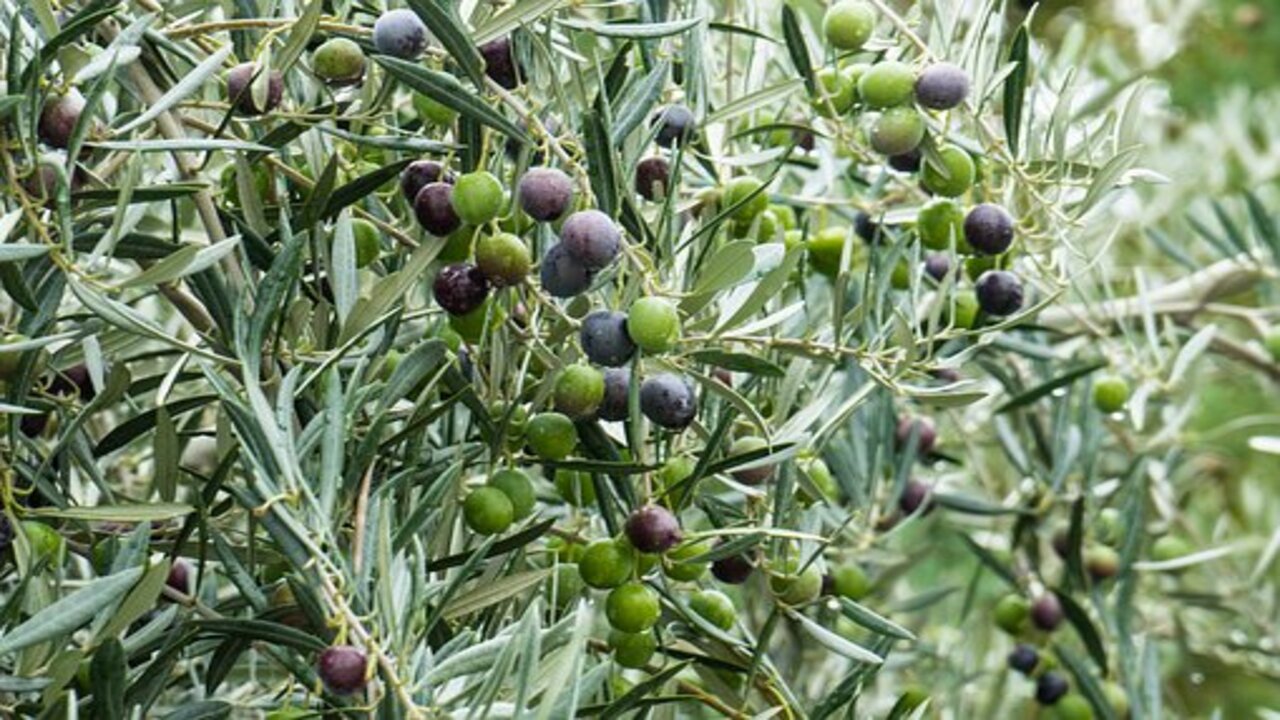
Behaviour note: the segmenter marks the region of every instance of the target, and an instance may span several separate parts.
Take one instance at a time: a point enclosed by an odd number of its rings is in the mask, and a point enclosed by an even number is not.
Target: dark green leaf
[[[681,672],[689,665],[689,661],[675,663],[641,682],[637,683],[628,691],[603,710],[600,716],[602,720],[609,720],[620,717],[637,706],[640,701],[657,690]]]
[[[90,663],[90,672],[92,696],[92,717],[108,720],[117,720],[124,717],[124,701],[125,673],[127,665],[123,646],[119,640],[113,637],[108,639],[97,648]]]
[[[477,88],[483,91],[485,87],[485,73],[484,62],[467,32],[456,15],[456,3],[437,0],[407,0],[407,5],[420,17],[430,30],[432,34],[450,54]]]
[[[796,71],[804,83],[806,88],[811,96],[818,94],[813,73],[810,51],[799,23],[798,15],[790,3],[784,3],[782,7],[782,16],[783,32],[789,54]]]
[[[1084,608],[1075,601],[1068,592],[1055,591],[1067,619],[1075,629],[1102,674],[1106,675],[1108,664],[1105,647],[1097,630]]]
[[[915,640],[915,635],[905,628],[889,620],[860,604],[847,598],[840,598],[841,609],[845,616],[854,622],[872,631],[885,636],[908,640]]]
[[[712,349],[693,351],[685,356],[695,362],[703,363],[735,372],[745,373],[762,377],[782,377],[786,374],[782,367],[761,356],[742,353],[735,353]]]
[[[1077,380],[1106,366],[1110,363],[1105,360],[1100,360],[1081,365],[1069,370],[1050,380],[1040,384],[1012,398],[997,408],[996,413],[1004,413],[1030,404],[1060,388],[1068,386]]]
[[[417,64],[389,56],[375,55],[374,59],[394,77],[412,89],[425,95],[478,122],[501,132],[523,143],[531,142],[526,132],[486,103],[473,92],[467,90],[452,75],[427,69]]]
[[[1019,153],[1024,107],[1024,100],[1029,72],[1029,31],[1025,24],[1016,31],[1011,43],[1008,55],[1008,61],[1017,65],[1005,79],[1003,93],[1003,113],[1006,139],[1015,158]]]

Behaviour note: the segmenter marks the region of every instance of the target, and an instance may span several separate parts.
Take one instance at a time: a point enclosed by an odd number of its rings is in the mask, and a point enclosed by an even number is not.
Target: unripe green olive
[[[673,581],[693,582],[699,580],[707,571],[709,563],[704,562],[694,563],[685,561],[710,551],[714,545],[710,539],[697,542],[687,542],[678,546],[666,554],[665,559],[664,574]]]
[[[646,631],[655,625],[661,614],[659,598],[653,590],[639,582],[630,582],[615,588],[610,592],[606,600],[606,615],[610,625],[619,630],[631,633],[638,633]]]
[[[413,105],[423,122],[443,127],[452,126],[457,119],[458,113],[451,108],[426,95],[419,93],[413,93]]]
[[[752,176],[738,176],[725,183],[721,193],[721,206],[726,209],[738,206],[730,213],[730,218],[736,222],[749,224],[755,217],[768,208],[769,202],[768,194],[761,190],[763,184],[759,179]]]
[[[562,609],[568,607],[571,602],[582,594],[585,588],[583,581],[579,573],[578,565],[571,563],[562,563],[557,565],[554,573],[544,588],[544,596],[557,607]]]
[[[645,353],[654,354],[664,353],[674,348],[680,336],[681,326],[678,311],[675,305],[666,299],[658,297],[644,297],[639,299],[631,306],[627,320],[627,330],[633,342]]]
[[[1128,383],[1124,378],[1117,375],[1108,375],[1095,381],[1093,388],[1093,400],[1096,407],[1103,413],[1116,413],[1123,409],[1130,395],[1130,388]]]
[[[465,223],[476,226],[485,224],[497,217],[504,203],[504,195],[501,183],[494,175],[486,171],[478,171],[461,175],[456,181],[451,198],[452,205],[459,218]]]
[[[21,363],[23,351],[17,350],[0,350],[0,383],[7,380],[16,374]],[[19,343],[25,341],[26,337],[20,334],[12,333],[0,338],[0,345],[7,345]]]
[[[1069,693],[1054,704],[1054,716],[1059,720],[1093,720],[1094,716],[1092,708],[1087,700],[1082,695],[1075,693]]]
[[[872,583],[860,566],[856,564],[849,564],[836,569],[832,574],[834,594],[856,601],[861,600],[871,592]]]
[[[722,630],[730,630],[736,621],[736,610],[731,599],[723,593],[715,590],[704,590],[696,593],[689,600],[690,609],[701,617]]]
[[[568,416],[582,418],[591,416],[600,405],[604,397],[605,386],[603,373],[589,365],[579,363],[565,367],[557,378],[554,389],[554,402],[556,410]]]
[[[916,229],[924,246],[934,250],[948,250],[955,243],[957,250],[965,252],[967,248],[964,235],[964,227],[965,213],[957,202],[945,198],[937,198],[930,201],[920,209],[917,215]]]
[[[599,589],[608,589],[618,587],[632,577],[636,566],[636,552],[626,543],[611,539],[595,541],[586,547],[578,561],[578,566],[581,577],[588,586]]]
[[[822,24],[822,30],[827,43],[838,50],[853,51],[860,50],[871,37],[875,27],[876,18],[871,6],[860,0],[841,0],[830,7],[824,16]]]
[[[849,266],[850,268],[860,253],[860,245],[852,240],[848,227],[828,227],[820,231],[805,244],[810,264],[819,272],[833,278],[837,276],[841,269],[840,263],[846,241],[851,243]]]
[[[1030,618],[1030,602],[1019,594],[1008,594],[1001,598],[997,603],[994,610],[994,621],[1000,629],[1011,635],[1019,635],[1029,628]]]
[[[508,496],[500,488],[487,486],[473,490],[465,499],[463,508],[465,521],[472,530],[483,535],[501,534],[512,524],[514,517],[514,507]]]
[[[853,106],[857,98],[857,91],[854,85],[845,73],[835,68],[827,67],[818,71],[815,75],[817,93],[811,100],[811,105],[821,116],[831,118],[841,116],[848,112]]]
[[[562,460],[568,457],[576,447],[578,440],[577,431],[571,419],[560,413],[539,413],[530,418],[525,429],[525,437],[530,449],[541,458],[548,460]]]
[[[381,253],[381,234],[377,227],[370,221],[360,218],[355,218],[351,223],[355,248],[356,268],[364,268],[376,261]]]
[[[890,108],[908,103],[913,96],[916,79],[915,70],[904,63],[893,61],[883,61],[873,65],[862,73],[858,85],[858,93],[863,102],[873,108]]]
[[[646,666],[657,649],[657,641],[652,632],[630,633],[612,629],[608,637],[608,644],[613,653],[614,660],[623,668],[640,669]]]
[[[530,515],[533,511],[536,504],[536,495],[532,481],[527,474],[520,470],[512,468],[508,468],[497,471],[488,481],[489,486],[497,488],[505,494],[512,504],[514,520],[520,520]]]
[[[801,571],[799,560],[791,559],[782,564],[781,568],[770,575],[769,581],[770,589],[779,600],[790,605],[799,605],[815,600],[822,592],[822,573],[816,563],[811,563]]]
[[[938,149],[938,156],[942,165],[941,169],[927,158],[922,167],[921,178],[922,185],[930,192],[945,197],[957,197],[965,193],[974,184],[976,168],[972,158],[965,150],[953,145],[945,145]]]
[[[1165,535],[1154,542],[1151,547],[1151,559],[1157,562],[1174,560],[1192,554],[1193,550],[1189,542],[1179,536],[1171,535]]]
[[[876,120],[872,126],[869,137],[870,146],[877,152],[889,156],[906,154],[917,148],[924,139],[926,127],[923,117],[919,111],[909,105],[886,109]]]

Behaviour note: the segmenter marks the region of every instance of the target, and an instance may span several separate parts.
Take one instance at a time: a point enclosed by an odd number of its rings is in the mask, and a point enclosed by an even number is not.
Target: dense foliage
[[[1142,80],[1152,59],[1033,2],[634,0],[619,3],[317,0],[0,2],[4,92],[0,94],[0,382],[0,490],[0,712],[25,717],[1052,717],[1065,718],[1249,717],[1280,705],[1276,589],[1276,386],[1280,379],[1280,230],[1267,158],[1195,177],[1197,136],[1173,137],[1168,93]],[[1164,142],[1192,149],[1171,159],[1143,149]],[[1246,190],[1199,205],[1189,199],[1217,189]]]

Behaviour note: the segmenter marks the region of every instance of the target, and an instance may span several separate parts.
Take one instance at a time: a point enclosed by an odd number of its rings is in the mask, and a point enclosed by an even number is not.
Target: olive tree
[[[1208,362],[1280,379],[1274,298],[1280,234],[1263,198],[1250,194],[1193,223],[1213,251],[1205,263],[1156,232],[1169,257],[1137,269],[1128,246],[1143,234],[1120,210],[1166,176],[1143,165],[1150,87],[1104,76],[1090,63],[1106,50],[1079,37],[1064,61],[1038,39],[1035,3],[647,0],[596,5],[551,1],[4,2],[0,151],[5,191],[0,226],[0,378],[4,383],[0,703],[15,716],[164,717],[1023,717],[1041,711],[1065,718],[1159,717],[1184,701],[1173,666],[1181,644],[1274,679],[1275,659],[1232,638],[1273,632],[1274,557],[1279,536],[1185,512],[1181,494],[1204,456],[1185,436],[1199,405],[1185,388]],[[1257,432],[1256,452],[1277,454],[1280,440]]]

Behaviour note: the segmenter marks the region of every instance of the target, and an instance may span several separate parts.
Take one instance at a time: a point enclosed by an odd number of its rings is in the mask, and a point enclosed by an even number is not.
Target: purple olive
[[[615,311],[600,310],[591,313],[584,318],[580,329],[580,343],[584,353],[592,363],[609,367],[619,367],[627,363],[635,354],[637,348],[627,331],[628,314]]]
[[[621,250],[621,235],[616,225],[609,216],[598,210],[585,210],[573,214],[566,219],[561,229],[562,242],[567,252],[589,269],[596,270],[606,267],[617,257]]]
[[[991,315],[1006,316],[1017,312],[1022,306],[1024,298],[1023,286],[1017,276],[1007,271],[999,270],[988,270],[981,275],[975,285],[975,291],[979,306],[983,311]]]
[[[543,257],[540,269],[540,281],[544,289],[554,297],[566,298],[581,294],[589,288],[593,279],[593,272],[570,253],[563,242],[550,248]]]
[[[670,511],[658,505],[647,505],[634,511],[625,524],[625,531],[629,541],[638,550],[644,553],[663,553],[678,544],[683,536],[678,521]]]
[[[1046,592],[1036,599],[1031,608],[1030,615],[1033,623],[1040,629],[1046,631],[1053,631],[1061,624],[1064,618],[1064,613],[1061,603],[1055,594],[1051,592]]]
[[[670,165],[665,158],[658,156],[644,158],[637,164],[635,172],[635,183],[637,192],[647,200],[655,202],[662,202],[670,192]]]
[[[521,83],[524,73],[514,54],[513,42],[509,36],[504,36],[479,46],[479,50],[485,62],[485,71],[487,76],[506,89],[514,89]]]
[[[335,695],[350,695],[362,689],[366,684],[366,677],[368,666],[366,654],[358,648],[350,645],[340,645],[327,648],[320,655],[318,665],[318,675],[326,687]]]
[[[604,373],[604,379],[605,387],[604,396],[597,410],[597,415],[600,419],[608,421],[625,421],[629,415],[629,396],[631,373],[629,369],[623,368],[609,368]]]
[[[687,143],[695,135],[697,122],[691,110],[686,106],[677,104],[668,106],[659,110],[654,116],[652,122],[658,126],[658,131],[655,139],[660,146],[669,148],[674,145]]]
[[[65,94],[48,98],[41,112],[37,129],[39,138],[46,144],[56,148],[67,148],[76,125],[86,105],[86,100],[78,90],[72,88]]]
[[[418,192],[413,203],[415,215],[422,227],[429,233],[437,237],[448,236],[461,227],[462,222],[452,204],[453,186],[446,182],[433,182],[426,185]]]
[[[963,226],[965,241],[979,253],[985,255],[998,255],[1008,250],[1014,238],[1014,222],[1008,212],[998,205],[987,203],[974,207],[966,216]]]
[[[1039,662],[1039,654],[1035,648],[1026,644],[1018,644],[1014,649],[1007,657],[1007,662],[1009,667],[1025,675],[1030,675]]]
[[[711,568],[712,574],[721,582],[728,584],[744,584],[754,570],[754,566],[749,558],[744,555],[735,555],[713,561]]]
[[[948,255],[944,253],[931,253],[926,259],[924,265],[926,273],[935,280],[941,282],[951,270],[951,261]]]
[[[452,315],[458,316],[467,314],[480,307],[488,296],[489,284],[484,274],[475,266],[468,263],[459,263],[442,268],[433,282],[434,297],[439,305]]]
[[[564,215],[571,207],[574,196],[574,186],[568,175],[558,169],[546,167],[539,167],[528,170],[520,180],[517,189],[517,194],[522,210],[535,220],[545,222],[555,221]]]
[[[260,115],[275,109],[282,100],[284,87],[282,74],[276,70],[271,70],[267,83],[267,92],[263,104],[259,105],[255,97],[253,85],[261,71],[259,63],[248,62],[237,65],[227,72],[226,79],[228,100],[237,112],[243,115],[252,116]]]
[[[1061,673],[1054,671],[1047,671],[1037,680],[1036,695],[1037,702],[1043,705],[1054,705],[1069,691],[1069,683]]]
[[[693,388],[688,381],[681,377],[670,373],[663,373],[644,380],[640,390],[640,406],[643,413],[649,420],[661,427],[671,430],[682,430],[690,425],[697,414],[697,403]]]
[[[187,595],[191,593],[191,566],[184,558],[176,558],[172,563],[166,578],[166,586],[177,592]]]
[[[440,182],[451,184],[455,183],[455,175],[441,163],[433,160],[420,160],[410,163],[401,173],[400,186],[403,194],[407,201],[412,204],[423,187],[431,183]]]
[[[910,478],[904,487],[898,502],[899,510],[905,515],[910,516],[918,512],[923,515],[931,512],[933,508],[932,497],[932,490],[924,483]]]
[[[904,417],[899,419],[895,433],[895,447],[900,450],[906,447],[914,429],[917,434],[917,441],[916,450],[919,455],[929,455],[935,447],[937,436],[933,421],[926,417]]]
[[[414,11],[406,9],[398,9],[383,13],[375,22],[373,29],[373,44],[379,53],[409,60],[417,58],[425,49],[427,42],[427,28]]]
[[[944,62],[932,65],[922,71],[916,80],[915,89],[915,99],[921,106],[932,109],[943,110],[954,108],[963,103],[969,93],[970,81],[968,74],[961,68],[953,64]]]

